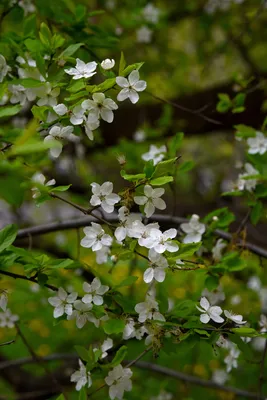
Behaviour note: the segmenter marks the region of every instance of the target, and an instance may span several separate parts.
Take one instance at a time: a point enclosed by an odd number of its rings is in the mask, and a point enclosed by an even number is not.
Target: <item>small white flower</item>
[[[219,385],[224,385],[225,383],[229,378],[229,377],[225,370],[221,369],[216,369],[218,370],[214,370],[212,376],[212,381]]]
[[[151,267],[147,268],[145,272],[144,273],[144,282],[149,283],[153,281],[154,278],[157,282],[163,282],[165,278],[165,269],[168,268],[168,264],[167,259],[160,254],[157,253],[154,249],[150,249],[149,252],[148,256],[150,261]]]
[[[224,309],[224,313],[227,318],[231,320],[237,324],[244,324],[248,321],[243,321],[243,316],[241,315],[236,315],[229,311],[225,310]]]
[[[256,133],[256,137],[252,137],[247,139],[247,143],[249,147],[248,153],[251,154],[260,154],[260,155],[264,154],[267,150],[267,139],[263,133],[258,131]]]
[[[0,296],[0,308],[5,312],[7,308],[8,299],[7,294],[5,291],[3,291]]]
[[[20,103],[21,106],[24,106],[27,100],[27,98],[24,86],[20,85],[8,85],[8,90],[9,90],[11,94],[10,103],[14,104],[19,103]]]
[[[137,42],[142,43],[150,43],[152,39],[153,31],[146,26],[141,26],[136,32]]]
[[[205,225],[199,222],[199,216],[195,214],[193,214],[189,222],[187,223],[182,223],[180,227],[186,234],[186,235],[183,240],[184,243],[189,243],[200,242],[205,231]]]
[[[101,62],[101,66],[104,70],[108,70],[113,68],[115,65],[115,60],[113,59],[106,59]]]
[[[247,284],[247,286],[248,288],[257,292],[261,290],[262,286],[262,284],[260,278],[257,276],[251,276],[248,281]]]
[[[222,240],[221,238],[217,240],[216,244],[212,249],[212,255],[214,260],[217,261],[221,260],[222,256],[222,251],[227,245],[224,241],[223,243],[223,238]]]
[[[224,322],[224,320],[220,315],[222,314],[223,310],[218,306],[210,306],[210,304],[208,300],[204,297],[202,297],[200,301],[200,305],[201,307],[196,306],[197,309],[203,313],[203,314],[200,315],[200,321],[205,324],[209,322],[211,318],[214,322],[220,323]]]
[[[93,302],[95,305],[102,305],[103,303],[103,297],[102,297],[109,289],[109,287],[105,285],[102,285],[100,280],[96,277],[92,282],[91,284],[90,284],[86,282],[83,283],[83,289],[86,294],[83,296],[82,301],[87,304],[89,304]]]
[[[151,235],[151,231],[154,229],[159,229],[159,224],[157,223],[151,223],[147,225],[145,225],[140,221],[142,220],[136,220],[132,222],[132,224],[128,227],[128,231],[127,233],[129,237],[136,238],[138,239],[138,244],[141,246],[145,246],[145,239],[149,238]]]
[[[143,130],[139,130],[135,132],[133,136],[133,139],[137,142],[143,142],[145,140],[146,136],[145,132]]]
[[[79,293],[73,292],[69,294],[61,287],[58,289],[58,293],[57,296],[48,298],[48,302],[54,307],[55,307],[54,312],[53,314],[55,319],[56,318],[61,317],[65,312],[68,316],[72,314],[73,310],[73,304],[77,298]]]
[[[179,246],[171,240],[168,239],[173,239],[175,238],[177,234],[177,230],[173,228],[170,229],[162,233],[159,229],[154,229],[152,228],[149,233],[148,237],[143,239],[142,242],[142,246],[152,249],[152,248],[158,253],[164,253],[165,251],[174,252],[178,251],[179,250]]]
[[[101,205],[104,210],[108,213],[112,213],[114,210],[114,205],[119,202],[121,198],[117,194],[113,193],[112,194],[113,187],[113,183],[111,182],[106,182],[101,185],[101,186],[98,184],[94,182],[91,185],[93,194],[90,200],[90,204],[93,206],[99,206]]]
[[[82,387],[86,385],[87,385],[88,389],[92,384],[91,373],[86,371],[86,367],[85,366],[79,358],[79,363],[80,369],[76,371],[72,374],[70,378],[71,382],[75,382],[76,384],[75,388],[76,388],[77,391],[81,390]]]
[[[163,160],[166,154],[167,150],[166,146],[164,145],[158,148],[154,145],[151,145],[149,151],[141,156],[144,161],[154,160],[153,161],[154,166],[156,165]]]
[[[154,189],[149,185],[145,185],[144,190],[144,196],[135,196],[134,199],[135,203],[139,205],[144,205],[144,211],[147,218],[151,217],[151,216],[155,211],[156,208],[162,210],[166,209],[166,205],[165,201],[160,198],[165,192],[165,189],[161,188],[158,188]]]
[[[34,13],[36,9],[34,3],[33,5],[32,0],[20,0],[18,3],[19,6],[24,10],[24,14],[25,16],[30,13]]]
[[[145,326],[143,326],[135,327],[135,323],[133,319],[131,318],[129,318],[123,332],[123,338],[124,340],[128,340],[132,338],[137,338],[135,339],[140,340],[143,338],[144,334],[148,333],[148,332]]]
[[[77,105],[79,106],[75,106],[72,111],[71,114],[70,122],[74,125],[79,125],[83,123],[86,119],[85,115],[85,109],[82,108],[81,105]]]
[[[60,116],[61,116],[65,115],[68,111],[68,109],[64,104],[60,103],[60,104],[53,106],[53,109],[56,114]]]
[[[52,140],[57,142],[57,146],[50,149],[50,153],[53,158],[57,158],[61,154],[63,147],[63,143],[62,145],[61,141],[66,140],[77,140],[75,135],[73,135],[73,127],[71,126],[67,126],[55,125],[50,129],[49,133],[44,139],[45,142],[50,141]]]
[[[102,249],[103,246],[110,246],[112,242],[112,237],[109,235],[105,233],[105,232],[99,224],[92,222],[90,227],[85,227],[83,230],[86,236],[81,240],[81,246],[87,248],[92,248],[93,251],[97,251]]]
[[[154,320],[165,321],[165,319],[163,315],[159,312],[159,308],[158,304],[154,298],[150,296],[147,296],[146,300],[147,301],[136,304],[135,309],[135,311],[139,314],[138,321],[142,323],[146,321],[147,320]]]
[[[213,304],[217,304],[225,300],[225,294],[222,287],[220,286],[218,286],[215,290],[211,291],[210,291],[206,288],[201,292],[202,297],[206,297],[209,301],[209,302]]]
[[[7,64],[4,56],[0,54],[0,83],[3,82],[3,81],[5,77],[11,69]]]
[[[267,331],[267,319],[266,315],[262,314],[261,313],[259,325],[261,328],[260,332],[262,333],[266,333]]]
[[[120,76],[116,77],[116,82],[119,86],[123,88],[119,93],[117,97],[118,102],[119,101],[125,101],[128,97],[133,104],[134,104],[139,100],[139,96],[137,92],[140,92],[145,90],[147,85],[145,81],[143,80],[139,80],[139,74],[138,70],[133,70],[130,74],[127,80],[126,78]]]
[[[158,23],[160,12],[160,10],[152,4],[150,3],[148,3],[144,8],[142,11],[143,16],[145,20],[151,23],[156,24]]]
[[[93,62],[86,63],[83,61],[77,58],[76,60],[76,64],[75,68],[65,69],[65,72],[70,75],[73,76],[73,79],[76,80],[83,78],[89,78],[96,74],[95,69],[96,71],[97,63],[93,61]]]
[[[133,214],[130,214],[129,210],[124,206],[118,210],[118,214],[120,222],[120,226],[117,227],[114,233],[115,236],[118,241],[121,242],[125,239],[127,235],[130,236],[131,230],[134,222],[137,221],[141,221],[141,216]]]
[[[237,360],[240,354],[240,352],[236,346],[234,345],[233,345],[230,351],[230,352],[224,360],[225,364],[227,365],[226,370],[227,374],[228,373],[233,369],[231,368],[237,368],[238,364],[237,365]]]
[[[109,338],[105,340],[101,346],[100,349],[102,353],[100,357],[102,359],[103,359],[108,356],[107,350],[111,349],[113,346],[113,340],[110,338]],[[98,351],[98,348],[93,348],[94,353],[95,352]]]
[[[99,327],[99,320],[90,312],[93,306],[92,304],[85,304],[81,301],[80,300],[76,300],[73,305],[74,307],[73,311],[71,315],[68,315],[67,319],[70,320],[76,319],[76,325],[78,329],[81,329],[88,321],[94,323],[95,327]]]
[[[88,118],[88,122],[96,122],[100,117],[105,121],[109,123],[112,123],[114,118],[113,110],[119,109],[116,103],[110,98],[106,98],[104,94],[102,93],[94,93],[92,96],[93,100],[88,99],[88,100],[83,101],[81,105],[84,110],[89,110]]]
[[[32,181],[41,185],[43,185],[47,187],[55,185],[56,183],[55,179],[52,179],[45,183],[46,179],[44,175],[40,173],[36,172],[32,177]],[[32,198],[38,198],[41,194],[39,188],[35,187],[32,188],[33,194]]]
[[[6,309],[6,311],[0,313],[0,327],[2,327],[13,328],[15,325],[15,321],[16,323],[19,319],[20,318],[16,315],[12,314],[10,309]]]
[[[44,85],[39,88],[36,89],[36,93],[40,98],[37,102],[38,107],[39,106],[45,106],[45,105],[53,107],[56,106],[57,102],[57,97],[59,96],[60,92],[60,88],[55,88],[53,89],[50,83],[46,82]]]
[[[110,248],[107,246],[102,246],[102,248],[94,253],[96,253],[96,260],[97,264],[102,264],[106,263],[108,259],[108,255],[110,254]]]
[[[109,386],[109,396],[112,400],[116,398],[120,400],[122,400],[123,399],[124,391],[131,391],[132,387],[131,377],[132,375],[132,371],[128,368],[123,368],[120,363],[119,365],[109,372],[107,377],[105,379],[106,384]]]
[[[237,190],[241,191],[246,190],[250,192],[252,192],[255,188],[257,184],[257,179],[254,178],[250,179],[243,179],[249,176],[258,175],[259,173],[251,164],[247,163],[245,165],[245,171],[243,174],[239,174],[238,177],[237,184],[236,182]]]

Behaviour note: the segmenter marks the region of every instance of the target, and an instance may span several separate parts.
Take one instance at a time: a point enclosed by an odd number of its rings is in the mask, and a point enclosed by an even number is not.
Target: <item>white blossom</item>
[[[35,6],[32,1],[33,0],[19,0],[18,5],[24,10],[24,14],[25,16],[30,13],[34,13],[36,10]]]
[[[266,333],[267,331],[267,319],[266,315],[262,314],[261,313],[259,325],[261,327],[260,332],[262,333]]]
[[[11,94],[10,101],[12,104],[20,103],[21,106],[24,106],[27,100],[27,98],[24,86],[20,85],[14,85],[10,84],[12,85],[8,85],[8,89]]]
[[[85,127],[85,132],[86,134],[90,140],[93,140],[94,138],[93,130],[97,129],[99,126],[101,121],[97,120],[93,122],[88,122],[90,121],[86,120]]]
[[[108,356],[107,350],[110,350],[113,346],[113,340],[111,338],[107,338],[109,339],[106,339],[100,347],[100,349],[102,353],[100,357],[102,359],[103,359]],[[93,348],[94,353],[95,352],[99,350],[98,348]]]
[[[125,239],[127,235],[130,236],[131,230],[134,222],[137,221],[141,221],[141,216],[137,215],[133,213],[131,214],[127,207],[123,206],[118,210],[118,215],[120,222],[120,224],[116,229],[114,233],[115,236],[118,241],[121,242]]]
[[[229,353],[224,360],[225,364],[227,365],[226,370],[227,374],[228,373],[233,369],[231,368],[237,368],[238,364],[237,365],[237,360],[240,354],[240,352],[237,347],[236,345],[232,345]]]
[[[108,259],[108,255],[110,254],[110,248],[107,246],[102,246],[102,248],[94,253],[96,253],[96,260],[97,264],[102,264],[106,263]]]
[[[153,248],[156,252],[161,254],[162,253],[166,251],[173,252],[179,251],[179,247],[176,243],[168,239],[174,239],[177,235],[177,230],[173,228],[170,229],[162,233],[159,229],[156,229],[152,228],[149,233],[148,237],[143,239],[142,242],[142,246],[146,247],[150,249]]]
[[[1,312],[0,315],[0,327],[2,327],[13,328],[15,325],[15,321],[16,323],[19,319],[18,315],[13,315],[10,309],[6,309],[5,312]]]
[[[223,310],[218,306],[210,306],[210,304],[208,300],[204,297],[202,297],[200,301],[200,305],[201,307],[196,306],[197,309],[202,313],[200,316],[200,321],[205,324],[209,322],[211,318],[214,322],[220,323],[224,322],[224,320],[220,315],[222,314]]]
[[[165,269],[168,268],[168,264],[167,259],[153,249],[150,249],[149,252],[148,257],[150,261],[150,267],[145,270],[144,275],[144,282],[149,283],[153,281],[153,279],[157,281],[158,282],[163,282],[165,278],[166,272],[165,274]]]
[[[136,220],[132,222],[132,223],[128,228],[128,236],[132,238],[137,238],[138,240],[138,244],[141,246],[145,246],[145,239],[149,238],[151,234],[152,229],[159,229],[159,224],[157,223],[151,223],[147,225],[145,225],[140,221],[142,220]]]
[[[260,155],[264,154],[267,150],[267,139],[263,133],[258,131],[256,133],[256,137],[252,137],[247,139],[247,143],[249,147],[248,153],[251,154],[260,154]]]
[[[11,69],[8,65],[7,66],[6,60],[4,56],[0,54],[0,83],[3,82],[4,79],[8,73]]]
[[[144,8],[142,11],[143,16],[145,20],[151,23],[156,24],[158,23],[159,18],[160,10],[151,3],[148,3]]]
[[[211,291],[210,291],[206,288],[201,292],[202,297],[206,297],[209,301],[210,303],[215,304],[219,303],[225,300],[225,294],[222,287],[220,286],[218,286],[215,290]]]
[[[152,39],[153,31],[146,26],[145,25],[141,27],[136,31],[137,42],[142,43],[150,43]]]
[[[151,296],[147,296],[145,302],[138,303],[135,307],[135,311],[139,314],[138,321],[142,323],[146,321],[147,320],[154,320],[165,321],[165,319],[163,315],[159,312],[159,308],[158,304],[155,299]]]
[[[92,248],[93,251],[97,251],[102,249],[103,246],[110,246],[112,242],[112,237],[109,235],[105,233],[105,232],[99,224],[92,222],[90,227],[85,227],[83,230],[85,234],[85,236],[81,241],[81,246],[87,248]]]
[[[189,243],[200,242],[205,231],[205,225],[199,222],[199,216],[195,214],[193,214],[189,222],[187,223],[182,223],[180,227],[186,234],[186,235],[183,240],[184,243]]]
[[[233,313],[229,311],[225,310],[224,309],[224,313],[227,318],[231,320],[237,324],[244,324],[248,321],[243,321],[243,316],[241,315],[236,315]]]
[[[262,284],[260,278],[257,276],[251,276],[248,281],[247,284],[247,286],[248,288],[257,292],[262,288]]]
[[[57,142],[56,148],[55,146],[50,149],[50,153],[52,157],[57,158],[61,153],[63,148],[63,144],[60,142],[63,140],[69,140],[73,141],[78,139],[73,133],[73,127],[71,126],[67,126],[55,125],[50,129],[49,133],[44,139],[45,142],[50,141],[52,140]]]
[[[93,206],[99,206],[101,205],[104,210],[108,213],[112,213],[114,210],[114,205],[119,202],[121,198],[117,194],[113,193],[112,194],[113,187],[113,183],[111,182],[106,182],[101,185],[101,186],[98,184],[94,182],[91,185],[93,194],[90,200],[90,204]]]
[[[228,375],[225,370],[221,369],[217,369],[213,371],[212,377],[212,381],[219,385],[224,385],[225,383],[228,379]]]
[[[138,70],[133,70],[130,74],[128,78],[128,79],[120,76],[116,77],[116,83],[122,88],[123,88],[119,93],[117,97],[118,102],[119,101],[125,101],[128,97],[133,104],[134,104],[139,100],[139,96],[137,92],[140,92],[145,90],[147,85],[145,81],[143,80],[139,80],[139,74]]]
[[[113,59],[106,59],[101,62],[101,66],[104,70],[108,70],[113,68],[115,65],[115,60]]]
[[[133,138],[136,142],[143,142],[145,140],[146,136],[145,132],[142,130],[138,130],[134,133]]]
[[[76,388],[77,391],[81,390],[82,387],[87,385],[88,389],[92,384],[91,373],[86,371],[86,367],[85,366],[79,358],[79,363],[80,369],[76,371],[72,374],[70,378],[71,382],[75,382],[76,384],[75,388]]]
[[[135,203],[139,205],[144,205],[144,211],[147,218],[151,217],[151,216],[155,211],[156,208],[162,210],[166,209],[166,205],[165,201],[160,198],[165,192],[165,189],[161,188],[158,188],[154,189],[149,185],[145,185],[144,190],[144,196],[135,196],[134,199]]]
[[[76,324],[77,328],[81,329],[88,321],[94,323],[95,327],[99,327],[99,321],[91,312],[91,310],[93,306],[90,302],[90,304],[86,304],[79,300],[76,300],[73,305],[73,311],[71,315],[68,315],[67,319],[70,320],[76,319]]]
[[[216,245],[212,248],[212,256],[215,261],[217,261],[221,260],[222,256],[222,251],[227,245],[224,241],[223,243],[223,238],[222,240],[221,238],[216,241]]]
[[[138,327],[136,327],[136,325],[133,319],[131,318],[130,317],[127,321],[127,323],[125,326],[123,333],[123,338],[124,340],[128,340],[132,338],[137,338],[135,339],[140,340],[143,338],[144,334],[148,333],[148,332],[145,326],[142,325]]]
[[[68,108],[62,103],[59,104],[54,106],[53,107],[54,112],[58,115],[61,116],[65,115],[68,111]]]
[[[46,179],[45,177],[42,173],[36,172],[32,177],[32,181],[41,185],[43,185],[47,187],[55,185],[56,183],[55,179],[52,179],[46,182],[45,183]],[[32,188],[33,196],[31,197],[35,198],[38,198],[41,194],[41,193],[38,187],[34,187]]]
[[[83,296],[82,301],[87,304],[93,303],[96,305],[102,305],[103,303],[103,297],[102,297],[109,289],[109,287],[105,285],[102,285],[100,280],[96,277],[92,282],[91,284],[90,284],[86,282],[83,283],[83,289],[86,294]]]
[[[60,88],[52,88],[51,84],[48,82],[46,82],[42,87],[38,88],[36,92],[37,94],[40,98],[37,102],[37,105],[40,106],[49,106],[53,107],[56,106],[57,102],[57,97],[59,96],[60,92]]]
[[[86,63],[83,61],[77,58],[76,60],[76,64],[75,68],[65,69],[65,72],[70,75],[73,76],[73,79],[76,80],[83,78],[89,78],[93,76],[96,72],[97,63],[93,61],[93,62]]]
[[[5,291],[3,291],[0,296],[0,308],[5,312],[7,308],[8,299],[7,294]]]
[[[48,302],[54,307],[55,307],[53,315],[55,319],[56,318],[61,317],[64,313],[69,316],[72,314],[73,310],[73,304],[77,298],[78,297],[78,293],[77,292],[73,292],[69,294],[61,287],[58,290],[58,292],[57,296],[52,297],[48,298]]]
[[[257,184],[257,179],[253,178],[249,179],[243,179],[246,178],[249,176],[258,175],[259,173],[251,164],[247,163],[246,163],[244,167],[245,171],[243,174],[239,174],[238,177],[237,183],[236,184],[237,190],[243,191],[244,190],[248,190],[246,191],[252,192],[255,188]]]
[[[83,101],[81,105],[84,110],[89,110],[88,118],[88,122],[96,122],[100,117],[105,121],[111,124],[114,118],[113,110],[119,109],[116,103],[110,98],[106,98],[104,94],[105,93],[95,93],[91,96],[93,100],[88,99],[88,100]]]
[[[74,125],[79,125],[83,123],[86,119],[85,115],[84,115],[86,110],[81,107],[83,106],[79,105],[77,106],[75,106],[72,111],[71,114],[70,122]]]
[[[156,165],[163,160],[166,154],[167,150],[166,146],[164,145],[160,147],[159,148],[154,145],[151,145],[148,152],[143,154],[142,157],[142,158],[144,161],[148,161],[153,160],[154,167]]]
[[[122,400],[123,399],[124,391],[131,391],[132,387],[131,377],[132,375],[132,371],[128,368],[123,368],[120,363],[118,366],[114,367],[114,369],[110,371],[109,371],[108,375],[105,379],[106,384],[109,386],[109,396],[112,400],[116,398],[120,400]]]

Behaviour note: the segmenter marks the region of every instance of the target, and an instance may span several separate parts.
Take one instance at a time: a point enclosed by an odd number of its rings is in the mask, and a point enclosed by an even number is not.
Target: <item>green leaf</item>
[[[50,192],[63,192],[68,190],[71,186],[71,184],[65,186],[61,186],[50,188],[52,189],[48,191]]]
[[[65,396],[64,398],[63,394],[59,394],[61,395],[55,399],[58,400],[65,400]]]
[[[74,264],[75,264],[75,261],[71,259],[67,259],[63,260],[59,259],[60,260],[53,260],[53,261],[49,263],[49,268],[58,269],[58,268],[65,269],[63,268],[68,268]]]
[[[178,166],[178,171],[181,172],[187,172],[193,169],[195,165],[194,161],[186,161],[184,162],[179,165]]]
[[[205,281],[205,286],[209,291],[213,291],[214,290],[218,287],[219,283],[219,277],[212,275],[209,276],[208,275]]]
[[[57,147],[60,145],[57,140],[50,140],[52,141],[42,142],[28,143],[18,146],[13,146],[10,152],[10,155],[13,156],[23,155],[32,154],[40,152],[46,151],[51,148]]]
[[[139,279],[138,278],[137,276],[128,276],[128,277],[124,279],[121,283],[115,286],[114,288],[117,288],[115,289],[122,287],[130,286]]]
[[[154,175],[153,173],[153,178],[155,178],[168,175],[169,174],[173,175],[175,166],[178,158],[176,157],[171,159],[163,161],[160,162],[156,165]]]
[[[80,79],[80,80],[73,81],[67,88],[66,90],[69,92],[74,93],[78,92],[85,88],[85,84],[83,80],[84,79]]]
[[[243,138],[246,138],[255,136],[256,132],[254,128],[241,124],[234,126],[237,131],[236,135]]]
[[[122,177],[126,180],[131,181],[137,181],[143,179],[145,179],[145,174],[138,174],[134,175],[128,174],[123,170],[121,170],[120,173]]]
[[[87,398],[87,391],[86,387],[82,387],[82,388],[79,392],[79,400],[87,400],[88,396]]]
[[[228,94],[220,93],[218,96],[220,100],[217,104],[216,109],[218,112],[223,113],[227,112],[232,106],[232,102]]]
[[[12,106],[4,106],[0,107],[0,118],[13,116],[14,115],[18,114],[22,108],[22,106],[20,105],[16,105]]]
[[[199,242],[195,243],[187,243],[189,244],[184,243],[180,243],[177,257],[179,259],[187,258],[192,256],[198,251],[202,244],[202,242]]]
[[[263,205],[261,201],[258,201],[254,206],[252,209],[250,216],[251,223],[252,222],[255,226],[259,221],[260,219],[263,214],[264,210]]]
[[[107,79],[103,82],[95,87],[91,92],[91,93],[100,92],[104,92],[112,88],[116,85],[116,79],[114,78],[111,78]]]
[[[60,59],[65,58],[72,56],[80,47],[84,45],[84,43],[77,43],[69,46],[56,58]]]
[[[257,336],[257,331],[255,329],[247,327],[239,327],[237,328],[232,328],[231,331],[239,335],[240,336],[245,336],[252,337]]]
[[[112,334],[117,334],[123,332],[125,326],[125,322],[123,320],[117,319],[111,319],[109,320],[104,322],[103,325],[104,332],[109,335]]]
[[[79,358],[80,358],[85,361],[89,361],[89,359],[90,359],[88,350],[84,347],[79,345],[75,345],[74,347],[79,356]]]
[[[32,88],[39,87],[44,85],[44,82],[42,82],[38,80],[30,78],[25,78],[23,79],[16,79],[16,80],[12,82],[12,84],[19,85],[21,85],[26,88]]]
[[[119,66],[119,76],[122,76],[124,70],[126,66],[126,61],[124,55],[124,54],[122,51],[121,54]]]
[[[115,366],[119,365],[123,361],[127,354],[128,350],[126,346],[123,346],[117,351],[115,356],[110,364],[110,366],[114,368]]]
[[[170,156],[171,157],[175,157],[178,149],[180,148],[184,137],[184,133],[180,132],[181,133],[176,133],[176,135],[172,138],[171,139],[168,144],[168,152]]]
[[[180,302],[171,310],[171,315],[173,315],[177,317],[181,317],[182,318],[187,317],[191,315],[195,312],[196,308],[195,304],[196,303],[191,300],[184,300]]]
[[[154,165],[153,160],[151,160],[147,162],[146,163],[144,167],[144,172],[146,176],[146,178],[150,179],[149,178],[153,175],[155,169]]]
[[[17,226],[13,224],[12,224],[3,228],[0,232],[0,252],[1,252],[13,243],[16,237],[17,233]]]
[[[42,43],[49,49],[51,46],[52,34],[48,26],[43,22],[42,21],[40,28],[39,36]]]
[[[156,178],[151,180],[150,183],[153,186],[161,186],[165,184],[169,183],[173,181],[173,177],[171,176],[164,176],[162,177]]]

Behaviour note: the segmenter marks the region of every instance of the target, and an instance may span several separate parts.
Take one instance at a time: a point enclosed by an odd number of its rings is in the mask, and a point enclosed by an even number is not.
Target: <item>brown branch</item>
[[[3,270],[0,270],[0,274],[5,275],[11,277],[15,279],[20,279],[36,283],[38,284],[38,280],[34,277],[29,277],[22,275],[18,274]],[[54,291],[56,291],[59,289],[54,286],[49,284],[44,284],[44,286]]]
[[[33,236],[35,236],[62,230],[74,229],[87,226],[92,222],[97,222],[95,215],[82,218],[61,222],[55,222],[27,228],[19,230],[17,235],[17,239],[21,239],[27,237],[29,233]],[[185,218],[179,217],[175,217],[168,215],[163,215],[155,214],[148,220],[152,222],[157,222],[165,224],[169,226],[176,226],[189,221]],[[244,243],[240,240],[236,240],[236,245],[242,247],[263,258],[267,258],[267,250],[249,242]],[[232,241],[234,239],[231,233],[216,229],[214,233],[215,235],[224,239],[228,241]],[[113,223],[118,222],[118,216],[114,214],[109,215],[105,215],[105,219],[101,218],[103,223],[107,223],[113,226],[112,222]]]

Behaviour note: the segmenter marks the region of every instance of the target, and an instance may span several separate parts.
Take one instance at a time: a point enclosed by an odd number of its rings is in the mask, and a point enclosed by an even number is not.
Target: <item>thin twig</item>
[[[38,283],[37,279],[33,277],[29,277],[22,275],[18,274],[3,270],[0,270],[0,274],[3,275],[5,275],[11,277],[15,279],[20,279],[36,283],[38,284]],[[44,284],[44,286],[54,291],[56,291],[59,289],[54,286],[49,284]]]
[[[36,354],[34,350],[22,332],[18,324],[16,322],[15,326],[18,334],[22,340],[22,341],[37,364],[41,365],[44,370],[47,374],[52,380],[56,386],[61,391],[63,396],[65,400],[68,400],[68,398],[62,387],[62,386],[55,377],[53,373],[47,368],[46,363],[43,362],[42,357],[40,357]]]

